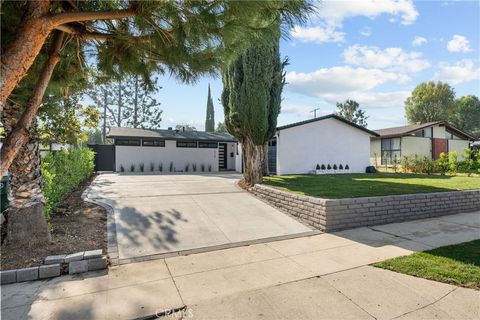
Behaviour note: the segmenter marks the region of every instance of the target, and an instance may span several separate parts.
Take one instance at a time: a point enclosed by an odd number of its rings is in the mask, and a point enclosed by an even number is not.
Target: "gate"
[[[268,141],[268,149],[267,153],[268,161],[268,170],[269,174],[276,174],[276,164],[277,154],[276,152],[277,148],[276,139],[271,139],[273,140]]]
[[[115,145],[107,145],[93,144],[87,146],[95,152],[95,171],[115,171]]]

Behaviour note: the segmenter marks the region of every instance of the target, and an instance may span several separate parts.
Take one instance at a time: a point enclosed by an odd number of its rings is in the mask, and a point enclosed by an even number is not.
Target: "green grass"
[[[424,252],[420,252],[407,256],[395,258],[374,264],[374,266],[410,275],[432,280],[453,284],[459,286],[480,290],[480,240],[473,241],[454,245],[446,246]]]
[[[376,196],[450,191],[472,189],[480,189],[480,177],[428,175],[420,174],[400,174],[379,173],[375,174],[353,174],[321,175],[292,175],[264,177],[264,183],[279,189],[310,196],[333,199],[343,198]]]

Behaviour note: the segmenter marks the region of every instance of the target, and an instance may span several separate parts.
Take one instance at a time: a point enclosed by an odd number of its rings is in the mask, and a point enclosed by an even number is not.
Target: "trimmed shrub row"
[[[74,189],[93,175],[94,169],[94,152],[88,148],[73,148],[71,149],[58,151],[49,153],[42,161],[41,170],[43,177],[43,189],[46,202],[45,213],[48,221],[55,209],[69,194]]]

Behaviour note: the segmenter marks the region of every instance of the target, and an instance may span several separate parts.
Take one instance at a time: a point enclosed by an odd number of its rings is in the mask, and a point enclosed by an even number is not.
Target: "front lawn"
[[[465,287],[480,290],[480,240],[473,241],[454,245],[446,246],[423,252],[419,252],[408,256],[400,257],[388,260],[374,264],[374,266],[406,274]]]
[[[480,189],[480,177],[428,175],[422,174],[401,174],[378,173],[372,174],[300,175],[272,176],[264,178],[264,184],[280,189],[309,196],[334,199],[343,198],[377,196],[407,194],[433,192],[439,192],[472,189]]]

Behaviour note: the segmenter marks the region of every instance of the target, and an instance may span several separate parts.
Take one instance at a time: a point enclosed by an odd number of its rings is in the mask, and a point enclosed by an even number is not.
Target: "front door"
[[[435,160],[439,158],[441,153],[443,152],[446,153],[448,152],[448,140],[446,139],[436,138],[432,138],[432,149],[433,159]]]
[[[222,170],[227,169],[227,144],[225,143],[219,143],[219,170]]]

